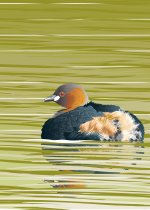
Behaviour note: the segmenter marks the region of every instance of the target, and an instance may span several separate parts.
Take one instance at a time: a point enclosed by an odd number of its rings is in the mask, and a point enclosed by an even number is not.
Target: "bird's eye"
[[[63,97],[65,94],[62,90],[59,94],[60,97]]]

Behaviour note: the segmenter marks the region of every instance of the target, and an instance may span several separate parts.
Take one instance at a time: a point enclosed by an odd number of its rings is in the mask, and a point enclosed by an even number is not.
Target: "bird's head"
[[[85,105],[88,101],[88,97],[85,91],[80,85],[76,84],[65,84],[57,88],[53,94],[45,99],[44,98],[44,102],[54,101],[55,102],[61,106],[64,107],[69,110],[77,108],[77,107]]]

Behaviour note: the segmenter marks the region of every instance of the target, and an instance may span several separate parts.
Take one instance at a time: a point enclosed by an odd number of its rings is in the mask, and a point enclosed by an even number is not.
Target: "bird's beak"
[[[54,100],[56,96],[57,95],[54,95],[50,96],[44,99],[44,102],[54,101]]]
[[[59,100],[60,98],[60,96],[53,95],[51,96],[50,96],[44,99],[44,102],[55,101],[55,102]]]

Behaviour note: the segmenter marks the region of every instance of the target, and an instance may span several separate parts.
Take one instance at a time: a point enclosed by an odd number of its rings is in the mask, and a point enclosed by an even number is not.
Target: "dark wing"
[[[57,124],[56,119],[50,118],[52,119],[48,119],[44,124],[42,128],[41,138],[44,139],[53,139],[51,140],[63,139],[72,140],[87,139],[87,138],[86,134],[80,133],[79,131],[79,127],[72,127],[70,130],[67,126],[65,130],[63,124],[60,124],[60,121]],[[58,119],[60,120],[60,118]],[[64,124],[66,124],[65,122]],[[58,126],[59,124],[59,128]]]
[[[86,106],[91,106],[98,112],[110,112],[119,111],[122,109],[118,106],[114,105],[109,105],[97,104],[93,102],[88,103]]]

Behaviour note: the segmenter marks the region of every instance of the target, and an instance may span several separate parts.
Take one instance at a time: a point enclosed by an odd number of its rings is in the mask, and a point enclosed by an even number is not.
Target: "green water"
[[[149,24],[150,20],[149,10],[150,4],[148,0],[140,1],[136,0],[130,1],[121,0],[87,1],[57,1],[45,0],[15,1],[15,3],[34,3],[32,4],[13,4],[13,0],[8,0],[6,5],[6,1],[0,1],[0,102],[1,106],[0,115],[0,129],[1,145],[0,157],[1,161],[0,170],[0,182],[1,188],[0,209],[93,209],[105,207],[116,208],[121,206],[146,207],[150,206],[149,196],[150,148],[149,78],[150,34]],[[136,114],[141,120],[145,127],[145,139],[143,144],[121,144],[89,142],[80,142],[73,144],[68,143],[42,142],[40,138],[41,126],[47,119],[60,109],[58,105],[51,103],[43,103],[43,99],[55,90],[59,85],[69,82],[81,83],[88,93],[90,99],[96,102],[107,104],[115,104]],[[96,3],[94,4],[62,4],[64,3]]]

